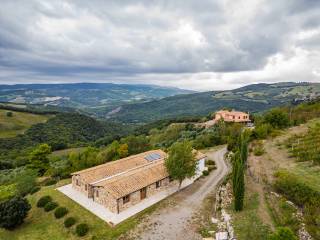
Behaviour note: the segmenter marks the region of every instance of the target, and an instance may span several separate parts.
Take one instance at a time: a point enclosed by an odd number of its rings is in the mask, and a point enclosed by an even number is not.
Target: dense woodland
[[[114,139],[126,134],[129,128],[126,128],[119,124],[111,122],[101,122],[90,117],[76,113],[58,113],[55,117],[51,118],[45,123],[41,123],[31,126],[25,133],[13,138],[0,139],[0,168],[7,168],[7,166],[20,166],[25,164],[27,160],[27,156],[30,151],[39,144],[46,143],[50,146],[52,150],[56,150],[80,146],[86,146],[92,144],[99,139],[105,143],[109,143]]]

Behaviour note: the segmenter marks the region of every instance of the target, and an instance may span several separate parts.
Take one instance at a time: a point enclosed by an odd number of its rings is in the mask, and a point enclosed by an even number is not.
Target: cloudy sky
[[[106,1],[84,0],[70,1],[48,0],[2,0],[0,10],[0,83],[5,84],[21,83],[76,82],[101,82],[154,84],[198,90],[228,89],[256,82],[301,81],[320,82],[320,0],[200,0],[137,1],[111,0]]]

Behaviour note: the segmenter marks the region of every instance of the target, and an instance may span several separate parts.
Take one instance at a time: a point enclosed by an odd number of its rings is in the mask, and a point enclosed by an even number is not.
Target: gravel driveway
[[[209,159],[215,160],[217,169],[204,179],[202,179],[198,182],[176,194],[172,197],[179,199],[178,203],[173,206],[162,208],[148,216],[145,222],[141,223],[134,231],[129,234],[126,239],[157,240],[193,240],[202,239],[200,235],[194,231],[194,230],[190,225],[192,220],[192,216],[200,209],[203,201],[206,197],[209,194],[213,191],[219,182],[229,171],[228,166],[224,160],[224,155],[226,152],[226,148],[225,148],[214,151],[209,151],[206,153]]]

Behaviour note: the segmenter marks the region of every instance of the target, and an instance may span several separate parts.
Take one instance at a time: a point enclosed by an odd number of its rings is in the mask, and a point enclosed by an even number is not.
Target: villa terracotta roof
[[[248,115],[248,113],[239,111],[233,111],[235,110],[230,111],[226,110],[222,110],[215,112],[218,114],[226,113],[224,114],[235,115],[243,115],[244,114]]]
[[[72,173],[72,175],[80,175],[83,180],[89,183],[108,177],[121,173],[142,165],[149,163],[149,161],[145,159],[146,156],[153,153],[158,153],[161,157],[161,159],[164,159],[167,155],[164,151],[160,150],[152,150],[143,153],[131,156],[125,158],[110,162],[90,168]]]

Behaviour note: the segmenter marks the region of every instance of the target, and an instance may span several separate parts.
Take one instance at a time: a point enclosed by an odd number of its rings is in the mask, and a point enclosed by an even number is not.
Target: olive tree
[[[189,178],[194,176],[196,172],[196,167],[197,167],[195,159],[195,155],[193,151],[191,143],[187,141],[182,141],[184,142],[179,142],[175,143],[171,146],[169,150],[169,155],[167,159],[166,157],[165,164],[165,165],[170,176],[173,180],[178,180],[179,182],[179,189],[181,186],[182,182],[185,178]]]

